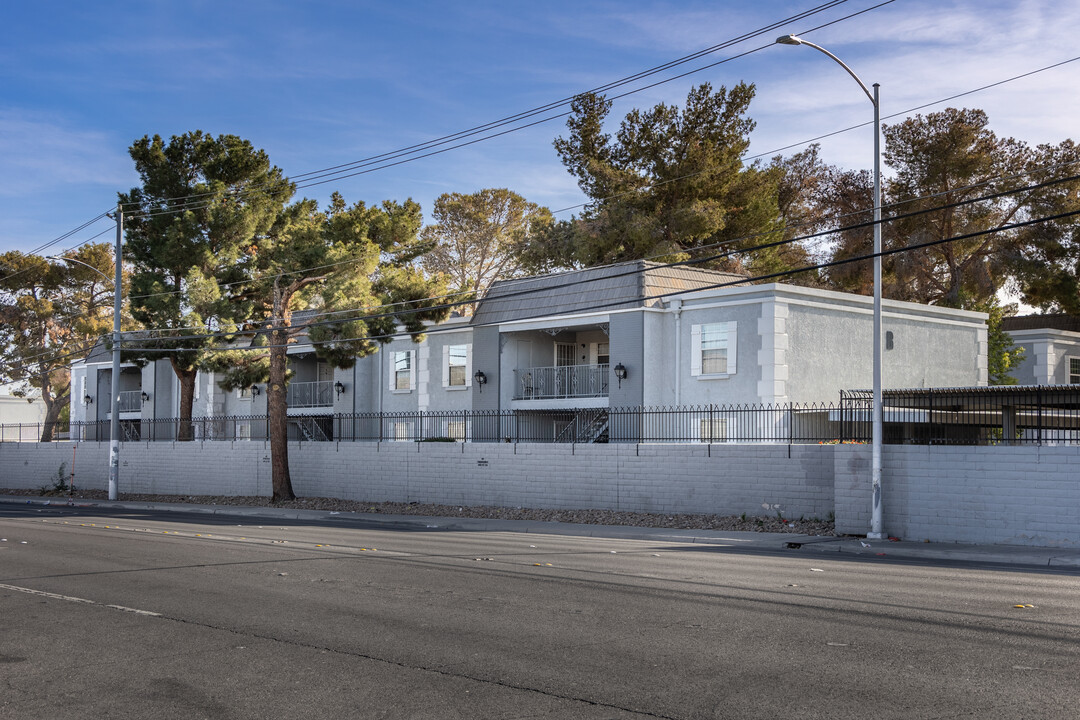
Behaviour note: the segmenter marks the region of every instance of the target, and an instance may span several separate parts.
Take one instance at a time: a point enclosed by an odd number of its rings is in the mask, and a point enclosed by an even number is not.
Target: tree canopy
[[[682,259],[703,246],[736,241],[726,249],[738,249],[762,242],[761,238],[743,240],[757,234],[777,232],[780,228],[776,198],[778,173],[757,165],[745,166],[742,161],[754,123],[746,114],[755,88],[744,83],[714,91],[708,82],[690,90],[684,108],[660,104],[647,111],[632,110],[622,121],[614,138],[603,130],[613,103],[599,94],[587,93],[573,99],[568,137],[555,140],[555,150],[592,203],[577,218],[559,223],[542,242],[532,243],[527,256],[532,266],[588,266],[643,258]],[[751,265],[768,254],[721,262],[729,270]]]
[[[190,423],[197,370],[207,348],[216,341],[206,333],[231,329],[249,316],[253,306],[245,283],[254,257],[252,251],[259,237],[268,231],[293,193],[293,188],[262,150],[255,150],[249,142],[233,135],[212,136],[196,130],[165,142],[158,135],[137,140],[129,150],[143,185],[119,196],[125,215],[126,242],[125,259],[133,268],[130,300],[132,315],[149,330],[142,346],[160,351],[145,356],[154,359],[168,357],[180,382],[180,439],[191,439]]]
[[[457,300],[482,297],[494,281],[522,275],[523,255],[527,245],[548,230],[552,222],[551,212],[507,189],[484,189],[471,194],[447,193],[436,199],[432,214],[434,222],[423,229],[422,238],[429,248],[420,263],[428,274],[446,276],[451,291],[460,294]]]
[[[112,329],[113,286],[113,250],[107,243],[85,245],[67,254],[75,263],[52,262],[45,257],[13,251],[0,255],[0,371],[0,384],[14,384],[16,393],[27,397],[32,389],[39,391],[46,411],[41,441],[52,441],[62,411],[70,401],[70,363],[86,354],[96,341]]]
[[[446,290],[441,281],[425,279],[413,263],[424,247],[418,236],[422,214],[416,202],[383,202],[381,206],[367,206],[361,201],[350,206],[335,192],[328,207],[321,211],[314,201],[306,199],[288,206],[251,248],[246,286],[251,313],[240,329],[254,333],[250,348],[209,355],[207,366],[224,372],[223,386],[228,390],[266,381],[267,391],[274,501],[293,498],[288,462],[287,424],[288,345],[311,342],[316,355],[338,369],[351,367],[358,357],[368,356],[402,328],[419,340],[427,321],[443,320],[450,312],[437,300]]]

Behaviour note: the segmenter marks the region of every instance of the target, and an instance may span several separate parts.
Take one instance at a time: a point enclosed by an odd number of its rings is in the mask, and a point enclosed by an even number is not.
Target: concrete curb
[[[238,517],[254,517],[311,522],[352,522],[402,528],[468,532],[507,532],[714,545],[742,551],[790,552],[826,556],[832,554],[869,559],[915,560],[934,562],[958,562],[1080,570],[1080,549],[1000,545],[981,545],[876,541],[847,537],[812,536],[782,533],[694,530],[577,524],[553,522],[399,515],[243,506],[224,506],[170,503],[75,500],[70,507],[106,510],[138,510]],[[69,507],[67,499],[0,495],[0,504],[60,508]]]

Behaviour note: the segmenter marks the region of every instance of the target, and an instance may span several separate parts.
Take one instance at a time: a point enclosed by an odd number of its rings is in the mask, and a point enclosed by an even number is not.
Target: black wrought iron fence
[[[462,442],[630,443],[753,443],[798,444],[866,443],[871,441],[872,399],[870,391],[843,391],[839,403],[808,404],[597,408],[570,410],[486,411],[423,411],[294,416],[289,417],[288,438],[293,441]],[[1080,444],[1080,385],[1032,387],[888,390],[883,393],[884,442],[891,444]],[[268,440],[267,416],[214,416],[210,417],[131,420],[121,421],[122,441],[215,441]],[[110,430],[109,421],[70,422],[70,433],[53,432],[53,440],[108,441]],[[0,424],[0,442],[37,442],[43,437],[42,424]]]
[[[1001,386],[977,388],[883,390],[883,442],[893,444],[1011,445],[1028,444],[1080,444],[1080,385],[1054,386]],[[868,428],[871,420],[872,398],[870,390],[841,392],[841,415],[851,423]]]
[[[290,416],[288,438],[295,441],[514,442],[583,443],[713,443],[732,442],[801,443],[838,442],[842,439],[839,406],[832,404],[811,405],[762,405],[602,408],[574,410],[518,411],[424,411],[340,414],[320,416]],[[176,418],[121,421],[122,441],[231,441],[268,439],[267,416],[210,416],[183,420]],[[110,430],[109,421],[71,422],[70,439],[77,441],[108,441]],[[0,441],[36,441],[41,429],[30,426],[0,426]]]

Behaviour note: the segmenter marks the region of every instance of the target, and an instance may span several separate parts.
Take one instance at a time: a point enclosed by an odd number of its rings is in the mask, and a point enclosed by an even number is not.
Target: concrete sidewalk
[[[842,537],[812,536],[789,533],[767,533],[614,526],[552,522],[398,515],[259,507],[115,501],[74,500],[73,506],[82,509],[155,511],[304,521],[308,523],[384,525],[387,529],[396,528],[471,532],[509,532],[719,545],[743,551],[762,551],[823,556],[834,554],[850,557],[981,563],[1028,567],[1043,567],[1080,570],[1080,548],[1051,548],[1008,545],[981,545],[895,541],[872,541],[849,536]],[[0,504],[61,508],[69,506],[67,499],[0,495]]]

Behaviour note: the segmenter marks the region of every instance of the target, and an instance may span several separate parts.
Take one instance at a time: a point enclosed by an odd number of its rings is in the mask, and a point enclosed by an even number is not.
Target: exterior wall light
[[[482,386],[487,383],[487,378],[485,373],[481,371],[477,371],[474,375],[474,379],[477,384],[479,388],[479,392],[483,393],[482,392]]]
[[[341,381],[337,381],[334,385],[335,392],[338,398],[345,392],[345,386]]]
[[[612,369],[619,383],[619,387],[621,388],[621,382],[626,379],[628,374],[627,370],[623,364],[619,363]]]
[[[88,394],[86,395],[85,395],[83,399],[84,405],[88,405],[93,403],[93,398]]]
[[[260,390],[258,385],[252,385],[250,390],[253,398],[259,395],[260,394]]]
[[[141,395],[141,399],[143,403],[147,402],[150,398],[149,394],[142,390]]]

